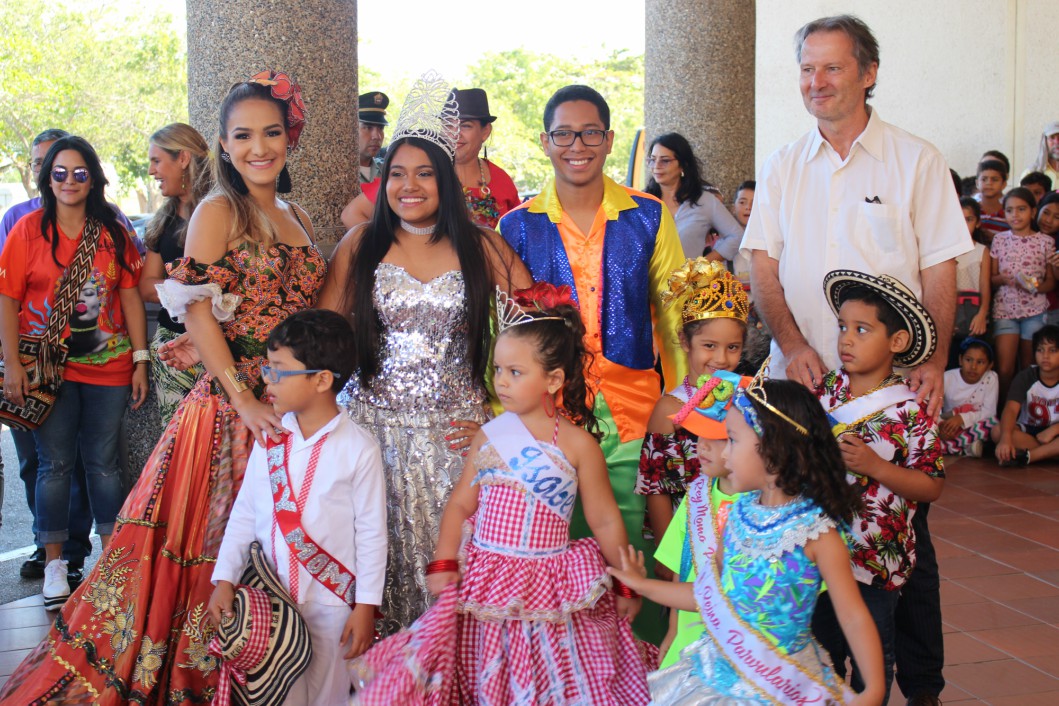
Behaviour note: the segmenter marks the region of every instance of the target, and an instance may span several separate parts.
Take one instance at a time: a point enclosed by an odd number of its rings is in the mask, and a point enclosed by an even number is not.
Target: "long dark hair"
[[[776,485],[786,493],[810,498],[830,517],[837,522],[848,524],[862,505],[860,498],[855,489],[847,482],[845,465],[830,425],[819,401],[808,389],[796,382],[785,380],[767,380],[763,386],[768,402],[807,429],[808,435],[803,434],[791,424],[752,397],[748,396],[759,417],[762,429],[759,450],[768,472],[776,477]]]
[[[100,222],[109,236],[119,267],[131,273],[131,269],[125,260],[125,251],[128,240],[124,226],[118,221],[116,209],[106,201],[104,192],[108,182],[99,159],[94,149],[88,141],[78,136],[66,136],[55,141],[44,158],[37,181],[43,212],[41,227],[42,237],[50,243],[54,263],[61,268],[65,266],[57,259],[57,251],[60,240],[57,224],[57,201],[51,186],[51,173],[58,154],[69,149],[78,152],[82,157],[89,172],[91,185],[85,206],[86,216]],[[106,241],[102,240],[100,246],[104,246]]]
[[[501,335],[534,340],[536,351],[535,357],[547,373],[557,369],[564,371],[565,379],[561,391],[563,408],[573,423],[584,428],[598,440],[603,437],[593,410],[593,402],[589,401],[589,392],[584,371],[590,368],[593,356],[584,345],[585,328],[580,313],[576,307],[566,304],[538,311],[526,311],[533,318],[560,316],[561,320],[550,319],[513,326],[505,330]]]
[[[357,247],[351,253],[342,311],[351,311],[356,341],[357,376],[365,387],[378,371],[380,340],[380,321],[373,302],[376,269],[395,242],[395,231],[400,220],[390,206],[386,194],[390,165],[400,146],[406,144],[422,149],[428,156],[436,176],[439,200],[436,229],[428,242],[435,243],[448,238],[457,254],[464,281],[466,314],[468,323],[467,350],[474,379],[484,379],[489,349],[490,309],[495,284],[485,248],[485,236],[470,218],[462,188],[447,154],[437,145],[418,137],[403,137],[390,144],[381,173],[381,181],[373,215]]]
[[[704,191],[704,183],[699,162],[686,138],[678,133],[673,132],[660,135],[652,141],[649,152],[652,152],[656,145],[660,145],[674,152],[677,160],[684,173],[676,190],[675,196],[677,203],[689,202],[693,204],[697,203]],[[652,176],[649,180],[645,192],[661,199],[661,187]]]

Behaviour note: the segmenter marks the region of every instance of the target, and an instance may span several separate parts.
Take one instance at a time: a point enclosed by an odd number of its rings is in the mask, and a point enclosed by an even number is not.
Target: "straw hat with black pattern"
[[[294,683],[308,668],[312,653],[310,635],[307,626],[264,555],[260,543],[254,541],[250,547],[250,562],[235,593],[232,617],[224,621],[210,644],[210,653],[222,659],[222,671],[215,704],[221,706],[231,703],[243,706],[281,706]]]
[[[935,324],[929,313],[912,292],[898,279],[886,274],[876,276],[853,270],[834,270],[825,275],[823,286],[826,299],[837,317],[841,304],[843,291],[854,285],[864,286],[876,292],[892,305],[904,321],[908,329],[910,342],[905,350],[895,355],[894,362],[896,366],[910,368],[922,364],[932,356],[937,344],[937,332]]]

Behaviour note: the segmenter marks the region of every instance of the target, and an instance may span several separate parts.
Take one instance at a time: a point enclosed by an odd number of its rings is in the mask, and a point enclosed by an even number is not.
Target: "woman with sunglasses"
[[[218,660],[207,651],[213,629],[206,610],[215,560],[253,441],[279,440],[285,431],[272,406],[262,401],[265,389],[261,374],[269,332],[292,313],[313,306],[327,266],[313,244],[307,216],[300,208],[277,197],[292,188],[286,164],[288,149],[296,148],[305,117],[300,90],[284,73],[266,71],[233,86],[220,107],[219,141],[214,162],[215,187],[190,217],[183,256],[170,266],[161,293],[162,303],[173,317],[184,324],[206,371],[181,402],[120,513],[109,550],[59,617],[46,640],[23,662],[0,695],[0,704],[21,705],[34,702],[163,704],[208,703],[217,691],[220,674]]]
[[[37,531],[46,553],[43,596],[46,609],[60,608],[70,595],[66,562],[61,558],[62,544],[69,538],[71,473],[79,453],[84,463],[92,514],[105,551],[124,497],[119,469],[119,431],[130,397],[137,408],[147,396],[147,351],[145,310],[137,286],[142,262],[128,232],[119,222],[116,211],[103,199],[107,179],[93,147],[81,137],[68,136],[58,139],[47,152],[37,181],[42,207],[21,219],[9,234],[0,261],[0,337],[5,361],[3,393],[6,401],[22,407],[29,392],[29,379],[18,354],[19,335],[44,333],[54,307],[65,308],[69,323],[61,336],[68,351],[60,387],[49,417],[33,432],[39,459],[35,496]],[[96,244],[82,282],[66,284],[65,276],[86,237]],[[45,375],[57,372],[55,354],[37,360]],[[63,296],[73,286],[72,295]]]
[[[686,259],[703,256],[711,231],[716,231],[720,237],[713,243],[711,252],[705,256],[711,259],[731,261],[735,259],[743,233],[743,229],[717,196],[709,190],[701,175],[699,162],[686,138],[677,133],[667,133],[655,138],[651,145],[648,161],[650,176],[645,192],[662,199],[674,217]]]

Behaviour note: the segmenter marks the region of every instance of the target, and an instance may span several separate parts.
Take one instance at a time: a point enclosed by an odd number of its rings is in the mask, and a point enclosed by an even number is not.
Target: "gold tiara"
[[[742,283],[731,274],[720,261],[700,257],[687,260],[681,268],[673,272],[669,279],[667,288],[661,295],[662,302],[667,305],[684,298],[682,310],[682,323],[686,325],[695,321],[717,318],[731,318],[746,324],[749,316],[749,302]]]
[[[790,424],[803,435],[808,436],[809,432],[807,428],[768,402],[767,393],[762,384],[768,379],[769,367],[771,356],[769,356],[762,364],[757,373],[742,393],[757,402],[782,419]],[[757,432],[761,434],[760,425],[754,425]]]
[[[566,320],[560,316],[533,316],[527,312],[514,300],[508,297],[508,295],[497,286],[496,291],[496,306],[498,325],[498,334],[509,328],[520,325],[539,321],[554,320]]]

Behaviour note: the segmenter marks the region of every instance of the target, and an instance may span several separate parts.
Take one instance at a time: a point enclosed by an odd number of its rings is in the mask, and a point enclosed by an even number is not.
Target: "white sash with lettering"
[[[532,495],[547,508],[569,523],[577,495],[577,478],[568,471],[555,465],[517,415],[510,412],[506,412],[493,420],[483,425],[482,429],[504,462],[503,467],[494,469],[483,469],[476,474],[475,482],[490,474],[511,479],[524,486],[527,492]]]
[[[709,635],[745,683],[754,687],[760,695],[776,704],[843,704],[853,698],[854,693],[842,684],[840,691],[804,671],[804,667],[778,649],[739,616],[721,588],[720,572],[713,558],[719,545],[719,539],[708,511],[699,511],[690,523],[691,535],[696,557],[709,557],[697,566],[697,576],[694,587],[699,609]],[[709,508],[708,484],[702,483],[689,488],[688,507]]]
[[[835,422],[836,436],[844,432],[846,428],[859,421],[863,421],[892,406],[916,398],[916,393],[912,392],[907,383],[904,381],[879,389],[845,403],[841,403],[827,411]]]

